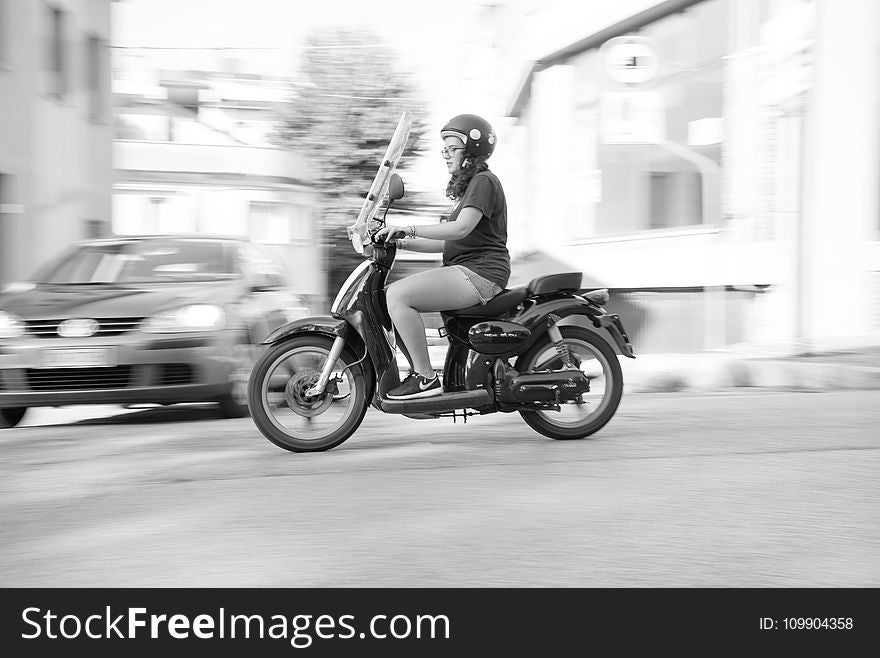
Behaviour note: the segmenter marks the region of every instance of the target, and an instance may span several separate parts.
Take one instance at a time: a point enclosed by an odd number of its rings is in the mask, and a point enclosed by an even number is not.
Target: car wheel
[[[261,353],[260,346],[242,342],[237,344],[233,348],[233,364],[230,370],[229,392],[217,401],[223,416],[227,418],[240,418],[250,415],[247,400],[247,390],[249,377],[254,364]]]
[[[20,423],[24,416],[27,410],[27,407],[17,407],[13,408],[4,408],[0,409],[0,428],[9,428],[14,427]]]

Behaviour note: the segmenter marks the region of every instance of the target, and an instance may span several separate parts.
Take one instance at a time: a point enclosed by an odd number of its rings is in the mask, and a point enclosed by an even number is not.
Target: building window
[[[310,213],[307,206],[299,205],[294,205],[291,207],[290,228],[290,239],[294,242],[303,242],[311,240],[310,219]]]
[[[5,216],[6,210],[5,194],[6,176],[0,171],[0,284],[4,283],[10,276],[10,272],[6,271],[9,266],[12,256],[8,252],[13,249],[13,237],[11,227],[7,228],[9,222]],[[3,0],[0,0],[0,5],[2,5]]]
[[[288,227],[278,203],[251,201],[249,208],[249,223],[251,239],[257,242],[269,244],[281,244],[289,241]]]
[[[656,64],[644,78],[633,79],[629,74],[640,71],[622,69],[621,49],[598,48],[586,52],[570,61],[576,72],[574,127],[576,138],[583,147],[575,168],[593,172],[590,179],[598,183],[597,189],[576,196],[570,213],[576,218],[575,238],[587,239],[651,230],[720,225],[721,212],[724,71],[722,58],[730,51],[728,28],[734,5],[730,0],[707,0],[684,11],[671,14],[631,34],[631,51],[651,55]]]
[[[9,26],[12,24],[8,17],[10,9],[7,5],[7,0],[0,0],[0,69],[7,64],[7,51],[9,35]]]
[[[89,116],[92,120],[105,118],[107,113],[104,100],[106,85],[105,71],[106,53],[105,41],[97,36],[88,36],[86,42],[86,61],[87,65],[86,74],[86,85],[88,97]]]
[[[650,175],[649,200],[649,228],[656,229],[699,224],[702,220],[702,196],[700,174],[693,172],[661,172],[653,171]]]
[[[293,242],[302,242],[310,239],[309,225],[308,220],[309,216],[308,209],[304,206],[276,202],[250,201],[249,216],[250,238],[256,242],[268,244],[285,244]]]
[[[85,237],[88,239],[93,239],[105,237],[107,234],[107,225],[105,221],[98,219],[87,219],[84,221]]]
[[[156,234],[165,232],[166,227],[168,223],[168,199],[163,197],[150,197],[149,202],[146,228],[146,232]]]
[[[48,87],[47,91],[49,95],[59,99],[63,98],[67,92],[64,39],[65,17],[63,10],[53,7],[49,7],[49,36],[47,57],[48,81]]]

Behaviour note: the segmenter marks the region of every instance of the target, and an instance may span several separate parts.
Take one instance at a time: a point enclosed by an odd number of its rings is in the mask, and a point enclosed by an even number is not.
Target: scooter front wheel
[[[332,371],[327,387],[321,395],[309,396],[308,391],[316,383],[334,342],[324,335],[304,335],[272,346],[264,352],[253,368],[248,384],[248,401],[252,419],[262,434],[270,441],[279,447],[292,452],[316,452],[334,448],[350,437],[359,426],[366,412],[369,401],[369,364],[355,356],[346,345]]]

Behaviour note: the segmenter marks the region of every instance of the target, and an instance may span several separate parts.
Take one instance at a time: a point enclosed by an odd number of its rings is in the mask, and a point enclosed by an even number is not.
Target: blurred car
[[[310,314],[304,301],[286,284],[283,268],[267,249],[243,239],[173,235],[169,236],[130,236],[78,242],[40,270],[29,282],[11,285],[0,296],[0,428],[18,425],[29,407],[92,404],[174,403],[216,401],[225,417],[247,416],[246,386],[250,370],[262,347],[260,343],[272,329],[288,321]]]

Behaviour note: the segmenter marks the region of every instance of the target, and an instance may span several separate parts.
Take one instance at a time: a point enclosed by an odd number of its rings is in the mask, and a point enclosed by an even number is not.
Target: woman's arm
[[[420,225],[415,227],[416,237],[442,241],[449,240],[457,240],[466,237],[476,226],[482,217],[482,211],[469,205],[461,210],[456,221],[452,222],[446,222],[434,225]],[[408,233],[410,227],[388,224],[376,233],[376,239],[386,239],[396,231]]]
[[[444,247],[444,241],[424,238],[404,238],[397,240],[398,248],[411,251],[425,253],[438,253],[443,251]]]

